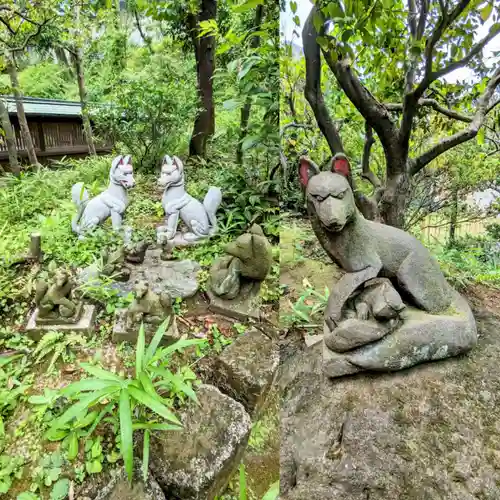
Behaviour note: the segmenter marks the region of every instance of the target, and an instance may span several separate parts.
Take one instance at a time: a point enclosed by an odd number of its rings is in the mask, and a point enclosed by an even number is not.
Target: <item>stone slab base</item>
[[[140,325],[136,325],[132,328],[127,328],[125,320],[125,309],[116,310],[112,338],[113,343],[120,343],[126,341],[135,344],[137,341]],[[171,321],[169,328],[165,333],[162,340],[161,345],[168,345],[173,343],[180,339],[180,335],[178,331],[175,316]],[[160,325],[147,324],[146,322],[145,329],[146,343],[149,343]]]
[[[150,441],[150,470],[161,487],[167,498],[187,500],[213,500],[227,484],[232,475],[238,468],[251,431],[251,419],[241,404],[223,394],[214,386],[202,384],[196,389],[199,405],[191,403],[178,415],[183,427],[180,431],[153,432]],[[142,454],[142,446],[138,446],[138,452]]]
[[[218,386],[222,391],[241,403],[252,417],[256,416],[264,406],[266,398],[275,378],[279,363],[279,354],[278,345],[256,328],[252,328],[234,340],[231,345],[225,348],[222,354],[216,358],[214,378]]]
[[[261,301],[259,296],[260,284],[259,282],[258,286],[253,286],[253,289],[243,293],[234,299],[228,300],[215,295],[209,287],[206,291],[210,301],[209,308],[212,312],[236,319],[243,322],[251,320],[260,321],[260,311]]]
[[[317,334],[315,335],[305,335],[304,339],[306,346],[306,347],[310,347],[322,341],[324,336],[321,334]]]
[[[28,336],[34,340],[39,340],[47,331],[57,331],[81,333],[87,335],[93,333],[95,316],[96,310],[94,305],[84,305],[83,308],[82,314],[79,321],[72,324],[42,324],[35,322],[38,314],[38,308],[33,312],[28,321],[25,331]]]

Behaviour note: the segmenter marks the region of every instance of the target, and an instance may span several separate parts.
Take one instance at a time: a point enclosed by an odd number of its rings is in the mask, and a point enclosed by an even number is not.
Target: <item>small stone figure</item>
[[[229,244],[225,248],[226,255],[218,259],[214,262],[210,271],[210,287],[213,293],[219,297],[230,300],[236,298],[240,293],[244,282],[259,283],[265,279],[271,269],[272,261],[272,249],[260,226],[254,224],[248,231]]]
[[[216,213],[220,205],[222,198],[221,190],[216,187],[210,187],[202,203],[191,196],[185,190],[184,166],[180,159],[174,156],[173,160],[166,154],[162,160],[161,174],[158,180],[158,185],[164,189],[162,203],[165,213],[165,226],[161,226],[157,230],[158,243],[169,247],[190,245],[213,236],[217,231],[217,222]],[[186,232],[182,233],[177,231],[179,220],[182,220],[187,228]]]
[[[72,230],[82,238],[84,232],[97,226],[102,223],[109,217],[111,217],[113,229],[118,230],[121,228],[123,215],[129,203],[127,193],[127,191],[135,186],[135,181],[133,175],[133,169],[130,156],[123,156],[119,155],[113,160],[109,176],[110,180],[108,188],[102,193],[90,200],[88,193],[82,182],[76,183],[72,188],[72,199],[77,209],[77,213],[72,221]]]
[[[446,358],[469,351],[477,342],[476,325],[470,308],[465,300],[449,286],[438,265],[429,252],[416,238],[398,228],[366,220],[356,207],[352,190],[348,181],[350,173],[347,158],[334,156],[331,172],[320,172],[316,165],[306,158],[300,159],[299,178],[306,194],[307,206],[314,232],[327,254],[346,272],[331,290],[325,312],[323,361],[326,374],[335,377],[367,370],[390,371],[402,369],[427,361]]]
[[[131,328],[135,325],[141,322],[152,324],[160,324],[167,316],[172,314],[172,298],[166,293],[157,294],[150,289],[148,282],[144,281],[137,281],[134,288],[134,300],[126,310],[125,317],[126,327]]]
[[[52,283],[43,280],[39,280],[36,286],[35,303],[38,309],[36,321],[39,323],[60,323],[77,322],[80,317],[82,309],[82,303],[75,298],[74,291],[76,284],[69,273],[65,269],[60,269],[55,272]]]

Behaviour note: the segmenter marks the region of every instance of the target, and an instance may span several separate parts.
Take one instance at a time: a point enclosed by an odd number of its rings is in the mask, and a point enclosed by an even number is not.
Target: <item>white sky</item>
[[[282,40],[290,42],[291,41],[302,48],[302,42],[301,35],[302,27],[310,11],[313,4],[310,0],[296,0],[297,4],[297,10],[296,15],[300,17],[301,25],[298,29],[293,22],[293,15],[290,10],[289,5],[289,0],[287,0],[286,12],[281,12],[280,20]],[[485,61],[490,68],[494,64],[492,52],[496,51],[500,51],[500,33],[484,48]],[[443,77],[446,81],[453,82],[467,80],[473,78],[473,72],[467,68],[460,68]],[[485,24],[480,27],[475,35],[475,42],[486,36],[490,27],[493,23],[493,14]],[[298,36],[294,34],[294,30],[298,32]]]

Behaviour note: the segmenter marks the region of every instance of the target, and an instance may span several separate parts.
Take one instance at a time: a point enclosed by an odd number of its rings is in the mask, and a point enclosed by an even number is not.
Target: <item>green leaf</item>
[[[54,485],[50,494],[50,500],[64,500],[68,496],[70,487],[70,482],[68,478],[62,478],[57,481]]]
[[[138,337],[136,347],[136,362],[135,366],[136,374],[136,378],[138,378],[143,369],[143,363],[145,348],[145,332],[144,325],[142,322],[139,330]]]
[[[132,482],[133,474],[133,440],[132,417],[130,403],[129,392],[124,389],[120,392],[119,411],[121,444],[120,446],[124,461],[125,467],[129,481]],[[132,387],[128,390],[132,390]]]
[[[84,379],[73,383],[69,385],[61,390],[61,395],[66,396],[71,396],[80,392],[100,390],[114,386],[118,388],[121,386],[117,386],[115,380],[109,380],[97,379],[93,378],[91,379]]]
[[[91,449],[91,457],[94,458],[94,459],[99,457],[102,453],[102,447],[100,441],[101,440],[96,440],[93,445]]]
[[[477,144],[479,145],[483,145],[485,142],[485,128],[483,127],[481,127],[478,132],[477,135]]]
[[[237,6],[232,9],[234,13],[240,13],[245,12],[254,8],[264,3],[264,0],[248,0],[245,2]]]
[[[95,460],[87,461],[85,464],[87,472],[90,474],[96,474],[101,472],[102,470],[102,463],[97,459]]]
[[[151,396],[152,398],[156,399],[161,403],[162,401],[160,397],[157,393],[155,389],[151,380],[146,373],[142,372],[139,377],[139,380],[145,392]]]
[[[79,449],[78,444],[78,437],[76,433],[77,432],[72,432],[69,438],[68,453],[68,459],[71,461],[75,459],[78,454]]]
[[[253,147],[260,142],[260,137],[256,136],[247,136],[243,141],[242,146],[242,150],[245,151]]]
[[[150,439],[150,431],[146,430],[144,434],[143,451],[143,460],[142,464],[143,478],[144,483],[146,484],[148,472],[149,461]]]
[[[40,500],[40,497],[37,495],[31,492],[27,492],[27,491],[19,494],[16,498],[16,500]]]
[[[292,0],[290,3],[290,8],[292,13],[295,14],[297,10],[297,2]]]
[[[353,34],[353,31],[349,29],[346,29],[342,34],[341,40],[345,43],[350,39]]]
[[[266,492],[262,499],[263,500],[277,500],[279,496],[279,480],[278,480],[270,486],[269,490]]]
[[[179,425],[182,425],[178,419],[174,414],[174,413],[161,403],[144,392],[136,388],[131,386],[128,390],[131,396],[135,399],[140,403],[146,406],[167,420]]]
[[[492,12],[493,8],[493,3],[492,1],[485,6],[485,7],[480,10],[480,15],[483,22],[486,22],[490,16]]]
[[[111,380],[119,382],[123,382],[122,378],[113,373],[103,369],[95,366],[88,363],[79,363],[82,368],[87,372],[97,378],[107,380]]]
[[[145,367],[155,354],[158,347],[170,323],[170,317],[166,317],[168,318],[160,325],[152,339],[146,351],[144,362]]]
[[[45,438],[50,441],[59,441],[66,437],[69,433],[69,431],[65,429],[50,428],[45,435]]]
[[[230,111],[235,109],[239,107],[240,106],[240,102],[238,100],[234,99],[229,99],[231,100],[224,101],[223,104],[223,108]]]
[[[243,463],[241,463],[239,469],[239,500],[247,500],[247,489],[246,480],[245,467]]]
[[[112,386],[111,388],[98,391],[88,394],[80,399],[79,401],[66,410],[66,412],[53,422],[51,428],[59,428],[74,418],[83,418],[87,413],[87,409],[97,403],[101,399],[106,396],[108,396],[120,388],[116,386]]]
[[[98,415],[98,411],[93,411],[86,415],[81,421],[77,422],[75,426],[73,427],[76,429],[81,429],[86,427],[92,423],[94,422]]]

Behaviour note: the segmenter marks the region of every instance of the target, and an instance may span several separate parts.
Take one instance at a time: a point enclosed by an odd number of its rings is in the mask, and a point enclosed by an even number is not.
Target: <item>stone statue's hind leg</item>
[[[448,308],[452,300],[452,293],[451,289],[443,277],[438,267],[434,262],[429,260],[429,256],[420,256],[412,252],[406,258],[401,265],[396,276],[398,283],[413,300],[416,306],[431,313],[444,311]]]

